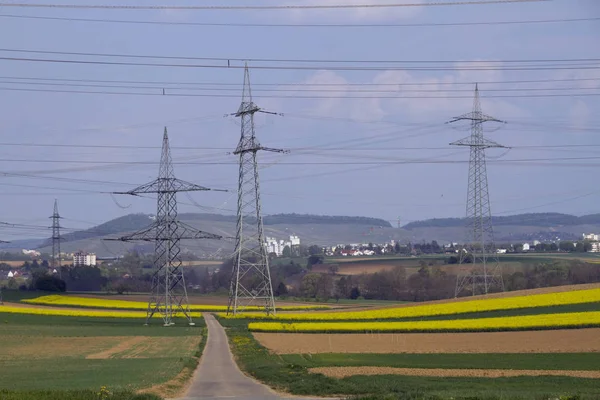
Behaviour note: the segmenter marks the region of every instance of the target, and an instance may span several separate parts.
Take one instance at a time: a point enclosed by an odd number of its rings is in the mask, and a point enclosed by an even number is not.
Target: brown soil
[[[178,338],[176,347],[173,344],[173,339],[169,337],[146,337],[141,336],[125,338],[114,346],[98,353],[88,355],[86,359],[101,359],[116,358],[125,359],[148,358],[176,357],[193,353],[193,350],[198,344],[202,336],[189,336]]]
[[[147,337],[137,337],[123,338],[119,343],[112,347],[104,351],[88,355],[85,359],[105,359],[112,358],[116,355],[127,350],[131,347],[145,340]]]
[[[327,376],[339,379],[355,375],[396,375],[419,376],[442,377],[460,377],[493,378],[506,377],[529,376],[565,376],[581,378],[585,378],[600,379],[600,371],[547,370],[513,370],[491,369],[430,369],[408,368],[376,367],[321,367],[309,369],[310,372],[323,374]]]
[[[45,337],[42,342],[36,336],[5,336],[3,339],[2,351],[0,355],[0,360],[3,359],[13,360],[18,359],[40,359],[62,357],[82,358],[92,354],[104,351],[114,345],[126,339],[128,337]]]
[[[264,346],[276,354],[354,353],[555,353],[600,352],[600,328],[539,331],[507,332],[431,333],[387,334],[305,334],[283,333],[254,333],[254,337]]]

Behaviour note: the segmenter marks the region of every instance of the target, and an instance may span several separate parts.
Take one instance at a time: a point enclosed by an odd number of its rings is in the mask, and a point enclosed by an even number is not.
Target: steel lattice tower
[[[239,171],[236,240],[227,314],[236,314],[243,311],[247,306],[256,305],[264,308],[266,315],[275,314],[275,305],[271,280],[268,257],[264,235],[261,207],[257,153],[262,150],[284,154],[285,150],[262,147],[255,135],[254,114],[258,112],[267,112],[261,109],[252,101],[249,70],[246,64],[244,74],[244,82],[242,100],[240,107],[234,115],[241,119],[241,135],[239,143],[233,154],[239,155]]]
[[[458,274],[455,292],[456,298],[465,288],[470,287],[473,295],[480,294],[486,294],[494,287],[504,290],[501,268],[496,251],[494,241],[487,177],[485,149],[490,148],[502,148],[506,147],[483,137],[483,124],[487,122],[505,123],[493,117],[482,113],[478,87],[476,83],[473,107],[473,111],[452,119],[449,123],[460,121],[470,121],[471,136],[452,143],[451,145],[470,147],[469,175],[466,212],[468,236],[465,247],[466,252],[461,250],[459,264],[465,263],[467,256],[471,254],[473,266],[472,273]]]
[[[2,291],[2,287],[0,284],[0,305],[4,304],[3,303]],[[11,243],[9,242],[0,240],[0,244],[5,243]]]
[[[182,313],[190,325],[195,325],[192,321],[180,254],[180,240],[185,239],[222,239],[222,236],[200,231],[178,220],[176,192],[207,191],[211,189],[180,180],[175,178],[173,169],[167,130],[165,126],[163,138],[161,158],[158,179],[127,192],[116,192],[115,194],[139,195],[152,193],[157,195],[157,207],[156,220],[150,226],[135,233],[116,239],[108,240],[133,241],[146,241],[155,243],[155,247],[153,264],[154,270],[152,280],[151,293],[147,310],[146,325],[156,313],[160,314],[166,326],[174,325],[173,318]]]
[[[53,215],[50,217],[52,220],[52,254],[51,265],[50,265],[52,272],[55,270],[59,273],[59,277],[62,277],[61,270],[61,254],[60,243],[62,239],[60,235],[60,220],[61,218],[59,213],[58,208],[57,200],[55,198]]]

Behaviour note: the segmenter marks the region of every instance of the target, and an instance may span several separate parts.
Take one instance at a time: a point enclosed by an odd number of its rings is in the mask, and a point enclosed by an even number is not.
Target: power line
[[[244,6],[234,5],[207,5],[203,6],[163,5],[101,5],[67,4],[14,3],[0,3],[0,7],[37,8],[72,9],[114,9],[137,10],[247,10],[282,10],[305,9],[340,9],[383,8],[417,7],[436,6],[458,6],[481,5],[504,4],[537,2],[548,1],[550,0],[472,0],[470,1],[434,2],[424,3],[405,3],[383,4],[348,4],[326,5],[248,5]]]
[[[322,65],[308,66],[294,65],[290,66],[282,65],[263,65],[253,66],[253,69],[268,70],[305,70],[352,71],[384,71],[397,70],[420,71],[534,71],[557,70],[595,70],[600,69],[600,66],[596,64],[582,64],[580,65],[568,64],[556,65],[534,66],[529,65],[513,66],[483,66],[467,67],[447,66],[425,67],[421,66],[417,67],[397,66],[374,67],[362,66],[336,66]],[[222,65],[216,64],[186,64],[158,63],[117,61],[80,60],[39,58],[14,57],[0,57],[2,61],[36,62],[66,64],[97,65],[128,66],[158,67],[181,68],[220,69],[242,69],[244,65],[233,65],[225,60]]]
[[[207,22],[189,22],[167,21],[133,20],[100,19],[90,18],[84,18],[62,17],[38,16],[19,15],[9,14],[0,14],[0,18],[32,19],[77,22],[86,22],[109,23],[155,25],[178,26],[195,26],[218,27],[261,27],[284,28],[392,28],[429,27],[466,26],[483,26],[506,25],[531,24],[564,23],[596,21],[600,20],[600,18],[582,18],[560,19],[508,21],[466,22],[434,23],[420,23],[398,24],[385,23],[381,24],[283,24],[257,23],[239,23],[229,22],[225,23]]]
[[[303,89],[304,84],[297,84],[298,88],[282,89],[283,88],[267,89],[258,89],[253,92],[304,92],[327,93],[429,93],[440,93],[469,92],[469,89],[404,89],[400,90],[382,89]],[[4,81],[0,80],[0,84],[23,85],[36,85],[60,87],[87,87],[109,89],[134,89],[165,90],[165,87],[155,86],[117,85],[82,84],[64,83],[66,82],[54,83],[42,82]],[[517,88],[495,89],[486,89],[486,92],[510,92],[537,91],[598,90],[600,88],[584,87],[558,87],[554,88]],[[237,88],[227,87],[223,88],[217,87],[170,87],[169,90],[190,91],[240,92]]]
[[[49,54],[56,55],[70,55],[98,57],[133,58],[167,59],[172,60],[190,60],[213,61],[262,62],[276,62],[281,63],[285,62],[310,63],[372,63],[376,64],[383,63],[406,63],[415,64],[420,63],[424,64],[433,63],[459,63],[479,64],[483,62],[479,60],[468,60],[464,61],[458,60],[352,60],[318,59],[288,59],[266,58],[220,57],[175,56],[131,54],[107,53],[81,52],[52,51],[46,50],[14,49],[0,48],[0,51],[4,52]],[[495,60],[486,60],[485,63],[534,63],[563,62],[599,62],[600,58],[583,58],[567,59],[561,58],[559,59],[517,59]]]
[[[156,96],[187,97],[233,98],[240,97],[234,94],[205,94],[183,93],[166,93],[159,92],[155,93],[147,92],[125,92],[70,90],[44,89],[14,88],[10,87],[0,87],[0,90],[9,91],[35,92],[58,93],[87,94],[116,95]],[[422,96],[418,95],[412,96],[353,96],[337,95],[339,96],[325,95],[260,95],[261,98],[300,99],[454,99],[469,98],[472,96]],[[572,93],[562,94],[558,93],[556,94],[538,94],[516,95],[493,95],[485,96],[485,98],[533,98],[556,97],[580,97],[599,96],[600,93]]]
[[[164,85],[193,85],[216,86],[231,86],[240,87],[239,83],[218,82],[214,82],[156,81],[116,80],[75,79],[63,78],[18,77],[10,76],[1,76],[0,79],[47,81],[82,82],[99,83],[138,84],[161,85],[161,89]],[[388,83],[289,83],[261,83],[253,84],[253,86],[294,86],[319,87],[323,86],[327,87],[346,86],[437,86],[460,85],[473,85],[476,81],[464,81],[460,82],[434,82],[412,83],[408,82]],[[521,80],[493,81],[478,81],[478,85],[487,84],[508,84],[531,83],[564,82],[595,81],[600,80],[600,76],[596,78],[577,78],[555,79]]]

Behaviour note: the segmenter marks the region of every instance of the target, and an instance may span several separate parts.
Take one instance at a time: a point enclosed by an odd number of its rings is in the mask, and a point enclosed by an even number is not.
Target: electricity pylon
[[[483,124],[487,122],[505,123],[493,117],[482,113],[478,87],[476,83],[473,107],[473,111],[455,118],[448,122],[469,121],[471,129],[471,136],[452,143],[451,145],[470,147],[470,154],[468,188],[466,212],[468,236],[464,249],[460,250],[459,264],[463,264],[467,261],[467,257],[471,256],[473,268],[471,273],[458,273],[455,291],[455,298],[466,288],[470,287],[472,295],[481,294],[486,294],[494,287],[504,290],[502,272],[494,242],[486,166],[485,149],[490,148],[504,148],[506,147],[483,137]]]
[[[52,272],[56,270],[61,278],[62,277],[61,268],[62,261],[61,254],[60,243],[62,239],[60,235],[60,220],[61,218],[59,213],[58,208],[57,200],[55,198],[53,215],[50,217],[52,220],[52,257],[50,266]]]
[[[288,151],[280,149],[269,148],[261,146],[255,135],[254,114],[258,112],[274,114],[261,109],[253,102],[251,92],[249,70],[246,64],[245,69],[243,92],[241,105],[236,113],[231,114],[241,119],[241,135],[239,143],[233,154],[239,156],[238,201],[237,210],[237,224],[236,239],[227,313],[235,315],[249,306],[258,306],[263,307],[266,314],[275,314],[275,305],[271,280],[268,257],[264,235],[261,208],[257,154],[261,150],[278,153],[284,153]]]
[[[3,302],[2,291],[2,287],[0,284],[0,305],[4,304]],[[0,244],[5,243],[11,243],[9,242],[0,240]]]
[[[153,263],[154,271],[152,279],[151,293],[147,310],[146,325],[156,312],[161,315],[165,326],[175,325],[173,319],[181,312],[190,325],[194,325],[191,315],[180,254],[180,240],[185,239],[222,239],[222,236],[204,232],[196,229],[178,220],[176,192],[204,191],[213,190],[184,181],[175,178],[172,162],[167,131],[165,126],[163,138],[161,159],[158,178],[150,183],[145,184],[127,192],[115,192],[115,194],[124,194],[136,196],[143,194],[157,194],[157,209],[155,221],[148,227],[132,234],[115,239],[106,240],[155,242],[155,247]]]

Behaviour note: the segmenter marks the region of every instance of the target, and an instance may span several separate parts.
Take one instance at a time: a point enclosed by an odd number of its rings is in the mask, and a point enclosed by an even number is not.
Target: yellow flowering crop
[[[148,306],[147,302],[117,300],[106,298],[93,298],[57,295],[48,295],[32,299],[21,300],[25,303],[41,305],[61,306],[91,308],[99,308],[129,310],[146,310]],[[190,304],[191,311],[206,312],[223,312],[227,310],[227,306],[221,305],[200,305]],[[278,310],[303,310],[328,309],[331,307],[325,306],[300,306],[291,306],[277,307]],[[247,308],[252,311],[258,311],[262,308],[255,306]]]
[[[78,317],[107,318],[133,318],[142,319],[146,317],[146,313],[138,311],[119,311],[95,310],[89,309],[89,310],[67,309],[35,308],[19,307],[0,305],[0,313],[22,314],[35,315],[57,316]],[[200,317],[202,313],[191,313],[193,317]],[[154,318],[160,318],[160,314],[155,314]]]
[[[274,322],[253,322],[248,325],[249,331],[262,332],[317,332],[342,333],[346,332],[355,333],[386,332],[416,332],[431,331],[435,332],[456,331],[488,331],[550,329],[600,326],[600,312],[581,312],[579,313],[541,314],[524,316],[504,317],[473,319],[444,320],[398,322],[294,322],[290,323]]]
[[[566,292],[489,299],[471,300],[448,303],[419,305],[363,311],[326,313],[299,313],[279,314],[270,317],[260,313],[247,313],[234,316],[228,316],[219,313],[219,317],[230,318],[269,319],[278,320],[310,320],[314,321],[341,320],[376,320],[448,315],[479,312],[565,305],[600,302],[600,289],[591,289]]]

